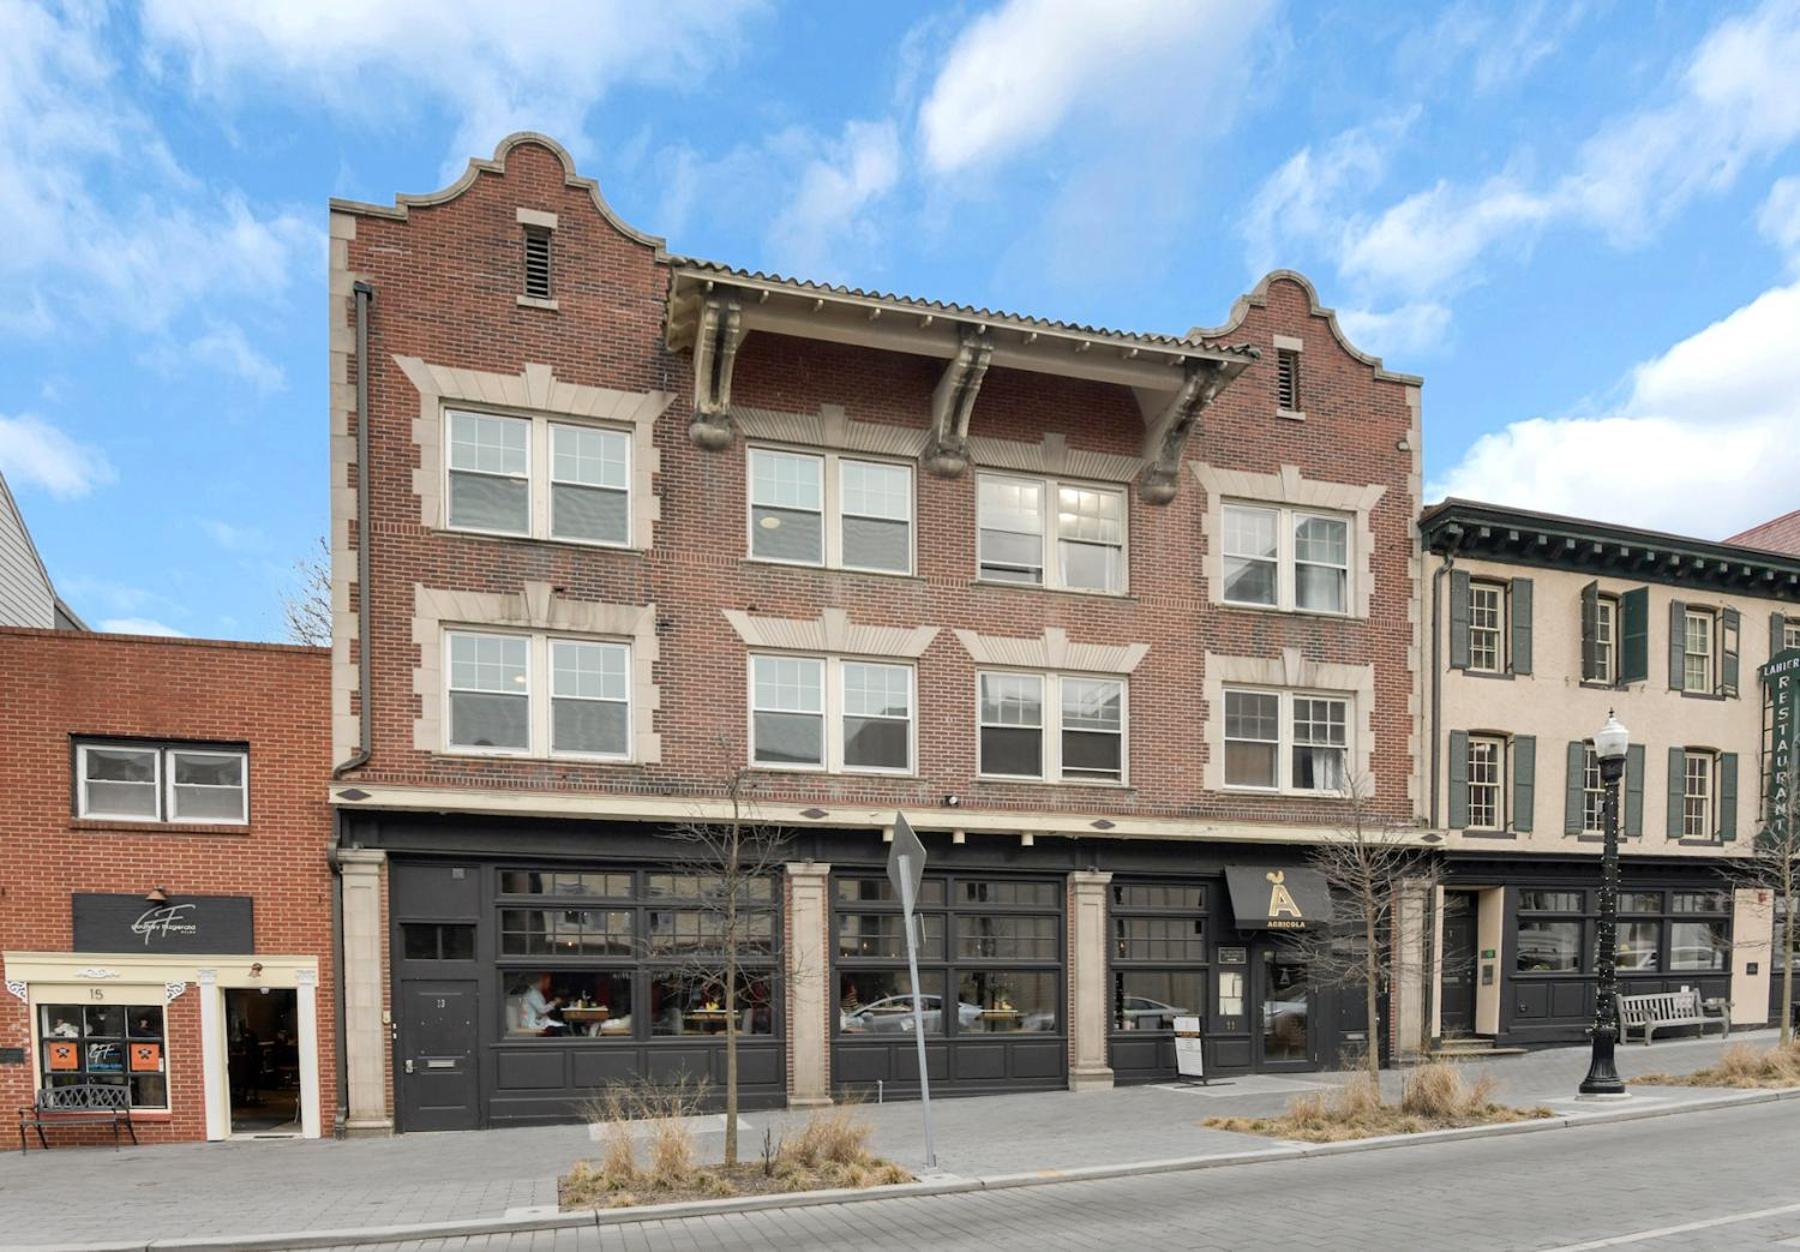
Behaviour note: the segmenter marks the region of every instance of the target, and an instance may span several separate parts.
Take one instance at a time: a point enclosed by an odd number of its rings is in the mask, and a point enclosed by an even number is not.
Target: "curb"
[[[501,1217],[394,1226],[233,1236],[212,1236],[62,1245],[33,1245],[37,1252],[217,1252],[224,1249],[260,1252],[352,1245],[372,1246],[424,1240],[623,1225],[697,1217],[1009,1189],[1258,1164],[1612,1124],[1800,1099],[1800,1088],[1745,1091],[1667,1105],[1562,1113],[1544,1119],[1317,1144],[1282,1142],[1270,1147],[1229,1153],[977,1177],[948,1176],[912,1183],[853,1190],[822,1190],[511,1218]]]

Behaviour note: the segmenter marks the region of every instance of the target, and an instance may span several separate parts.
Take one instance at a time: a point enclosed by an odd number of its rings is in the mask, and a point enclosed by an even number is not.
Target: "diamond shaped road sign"
[[[903,901],[916,902],[925,864],[925,848],[903,813],[897,812],[893,827],[893,835],[887,866],[887,873],[899,898]]]

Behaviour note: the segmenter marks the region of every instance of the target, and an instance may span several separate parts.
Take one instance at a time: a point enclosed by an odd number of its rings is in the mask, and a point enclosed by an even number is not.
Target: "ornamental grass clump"
[[[1396,1104],[1387,1103],[1375,1078],[1364,1071],[1351,1075],[1343,1085],[1332,1090],[1307,1092],[1293,1097],[1284,1116],[1271,1118],[1213,1117],[1203,1123],[1211,1128],[1310,1142],[1327,1142],[1521,1121],[1554,1116],[1548,1108],[1519,1109],[1493,1102],[1496,1083],[1488,1074],[1469,1082],[1458,1065],[1440,1060],[1417,1066],[1403,1077],[1401,1100]]]
[[[1714,1065],[1682,1075],[1655,1073],[1632,1079],[1637,1084],[1755,1089],[1800,1087],[1800,1041],[1764,1050],[1742,1043],[1727,1047]]]

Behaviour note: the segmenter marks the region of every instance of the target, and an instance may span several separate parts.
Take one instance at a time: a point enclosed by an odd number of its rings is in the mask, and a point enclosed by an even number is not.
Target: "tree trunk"
[[[1784,912],[1782,931],[1782,989],[1779,1042],[1784,1047],[1792,1043],[1792,1016],[1794,972],[1792,967],[1793,941],[1795,922],[1795,899],[1792,864],[1790,859],[1786,874],[1786,889],[1783,894]]]
[[[1381,955],[1377,946],[1377,922],[1375,912],[1376,900],[1365,901],[1365,944],[1364,969],[1368,1040],[1366,1064],[1371,1077],[1378,1085],[1380,1080],[1379,978],[1381,965]]]

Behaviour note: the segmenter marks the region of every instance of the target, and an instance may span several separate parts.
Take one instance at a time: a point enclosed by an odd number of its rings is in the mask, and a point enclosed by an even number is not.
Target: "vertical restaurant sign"
[[[1800,693],[1800,649],[1785,649],[1777,654],[1760,670],[1771,715],[1771,735],[1767,760],[1768,773],[1764,793],[1769,798],[1764,821],[1771,824],[1782,814],[1788,811],[1793,770],[1796,718],[1800,713],[1796,706],[1796,695]]]
[[[152,902],[137,894],[73,893],[72,908],[75,950],[87,952],[141,952],[183,954],[249,954],[253,952],[253,898],[248,896],[172,896],[168,901]]]

